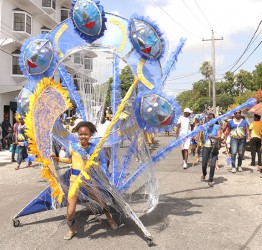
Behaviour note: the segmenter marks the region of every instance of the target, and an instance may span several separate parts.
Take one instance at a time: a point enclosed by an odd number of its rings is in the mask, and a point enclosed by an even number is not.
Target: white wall
[[[53,28],[43,22],[40,22],[41,16],[39,15],[44,15],[37,13],[38,9],[34,9],[34,13],[30,13],[28,9],[23,8],[20,1],[17,1],[17,6],[15,0],[0,0],[0,39],[11,38],[17,41],[17,43],[11,45],[5,46],[0,46],[1,49],[5,51],[9,54],[0,51],[0,116],[0,121],[3,117],[4,105],[9,105],[11,101],[15,101],[15,96],[17,96],[19,92],[13,90],[21,90],[25,82],[26,78],[12,76],[12,56],[10,55],[13,51],[20,48],[19,43],[23,44],[29,37],[29,36],[21,33],[13,32],[13,9],[18,8],[22,9],[28,12],[32,17],[32,36],[35,36],[41,33],[41,27],[45,26],[52,29]],[[61,9],[62,5],[69,7],[71,6],[71,0],[56,0],[56,12],[50,16],[56,19],[58,23],[60,23]],[[34,2],[41,8],[42,4],[42,0],[31,0]],[[65,2],[65,5],[60,3]],[[55,25],[53,21],[53,25]]]

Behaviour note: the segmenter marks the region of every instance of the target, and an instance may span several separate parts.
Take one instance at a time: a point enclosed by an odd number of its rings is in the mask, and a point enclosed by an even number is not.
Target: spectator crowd
[[[262,164],[261,155],[262,147],[261,143],[262,135],[262,123],[260,115],[254,114],[252,120],[246,118],[241,111],[236,111],[233,116],[223,120],[201,131],[196,135],[184,141],[181,146],[182,160],[182,168],[188,169],[188,158],[189,154],[194,155],[193,165],[202,163],[202,170],[201,181],[207,181],[209,186],[214,186],[214,181],[215,171],[219,169],[219,155],[224,153],[227,157],[227,163],[230,167],[231,173],[243,172],[242,166],[245,155],[246,148],[250,148],[251,161],[249,165],[257,168],[260,172],[262,178]],[[28,146],[27,138],[25,132],[25,128],[24,117],[17,118],[15,123],[11,125],[9,117],[6,113],[4,119],[0,125],[0,150],[10,150],[11,162],[17,162],[17,171],[23,161],[27,161],[29,166],[32,164],[28,156],[27,150]],[[177,124],[174,128],[176,138],[180,138],[187,135],[193,130],[215,118],[215,114],[211,112],[194,115],[190,108],[185,108],[183,114],[178,120]],[[66,130],[72,133],[76,133],[76,127],[79,122],[82,121],[81,117],[75,114],[70,117],[65,113],[60,116],[60,120]],[[102,117],[101,121],[97,126],[97,137],[102,137],[112,118],[112,110],[109,106]],[[156,134],[144,132],[145,139],[150,150],[153,146]],[[166,129],[165,136],[172,136],[171,127]],[[59,153],[61,156],[65,154],[65,150],[62,146]],[[210,168],[208,178],[207,175],[208,167]],[[121,148],[124,142],[121,142]]]

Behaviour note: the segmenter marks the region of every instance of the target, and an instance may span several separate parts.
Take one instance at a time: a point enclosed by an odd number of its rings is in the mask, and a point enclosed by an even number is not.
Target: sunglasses
[[[233,114],[241,114],[241,112],[236,112]]]

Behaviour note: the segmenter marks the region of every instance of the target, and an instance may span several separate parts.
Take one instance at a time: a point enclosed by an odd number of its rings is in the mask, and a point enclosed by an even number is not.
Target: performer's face
[[[90,138],[92,135],[92,134],[89,128],[87,127],[82,127],[78,130],[78,134],[80,142],[82,146],[87,146]]]

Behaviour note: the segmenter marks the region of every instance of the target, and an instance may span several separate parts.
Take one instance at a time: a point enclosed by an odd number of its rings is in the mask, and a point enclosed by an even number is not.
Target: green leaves
[[[132,72],[129,66],[125,66],[121,71],[120,77],[121,83],[121,94],[122,98],[123,98],[130,87],[134,81],[134,77]],[[111,106],[111,85],[113,80],[111,76],[108,81],[109,81],[109,87],[106,99],[106,106]]]
[[[262,102],[262,63],[259,63],[256,68],[252,73],[244,70],[240,70],[239,73],[235,74],[232,72],[227,72],[225,73],[222,81],[216,82],[216,92],[217,106],[219,106],[222,111],[225,111],[229,108],[227,107],[236,104],[240,104],[244,102],[251,97],[257,98],[258,102]],[[204,79],[198,81],[193,84],[192,90],[188,90],[180,93],[177,97],[177,99],[182,109],[185,107],[190,107],[196,112],[203,112],[207,107],[212,105],[212,87],[210,90],[210,99],[208,90],[209,86],[209,82],[212,77],[212,68],[209,61],[204,61],[200,68],[200,72],[202,73]]]

